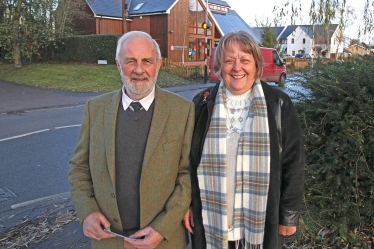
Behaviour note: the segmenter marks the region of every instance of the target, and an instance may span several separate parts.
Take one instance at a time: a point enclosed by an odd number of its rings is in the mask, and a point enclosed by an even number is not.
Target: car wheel
[[[280,77],[280,80],[276,83],[280,86],[283,87],[285,84],[286,79],[286,75],[284,74],[283,73]]]

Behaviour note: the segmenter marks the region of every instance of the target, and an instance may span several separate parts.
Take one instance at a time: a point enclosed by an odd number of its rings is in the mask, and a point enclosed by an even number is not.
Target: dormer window
[[[142,2],[138,4],[137,4],[135,8],[134,7],[133,11],[136,11],[140,9],[145,3],[146,2]]]

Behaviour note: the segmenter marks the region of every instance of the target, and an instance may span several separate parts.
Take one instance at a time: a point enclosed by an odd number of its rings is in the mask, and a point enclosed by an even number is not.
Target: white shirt
[[[138,101],[135,101],[128,97],[125,92],[124,85],[122,88],[122,102],[123,108],[125,111],[130,107],[132,111],[134,109],[130,106],[131,102],[140,102],[140,103],[145,110],[148,111],[155,97],[155,85],[153,88],[150,94],[143,98]]]

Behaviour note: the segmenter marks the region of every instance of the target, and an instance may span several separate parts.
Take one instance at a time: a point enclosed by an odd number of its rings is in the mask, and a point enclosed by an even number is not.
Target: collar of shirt
[[[140,103],[145,110],[148,111],[155,97],[155,86],[154,86],[150,94],[145,97],[144,98],[139,100]],[[124,110],[126,111],[129,107],[130,105],[133,100],[126,95],[124,88],[124,85],[122,88],[122,105]]]

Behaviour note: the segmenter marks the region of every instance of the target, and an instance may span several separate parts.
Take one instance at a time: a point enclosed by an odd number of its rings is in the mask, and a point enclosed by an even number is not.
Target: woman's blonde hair
[[[231,49],[234,42],[238,43],[242,51],[249,54],[252,54],[256,63],[256,78],[260,78],[262,76],[264,63],[260,48],[252,36],[245,31],[238,31],[230,32],[223,36],[215,50],[214,63],[213,65],[215,74],[222,80],[222,66],[224,59],[226,51]]]

